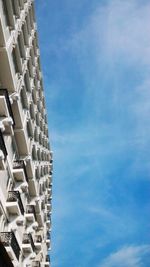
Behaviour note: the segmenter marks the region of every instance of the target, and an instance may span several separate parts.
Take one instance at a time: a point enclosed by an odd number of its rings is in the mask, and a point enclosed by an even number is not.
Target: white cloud
[[[150,21],[149,12],[150,14],[150,3],[140,5],[139,2],[134,0],[130,1],[126,1],[114,0],[115,1],[110,1],[104,6],[100,5],[95,12],[91,14],[85,27],[75,34],[73,36],[71,44],[72,48],[76,50],[79,60],[84,58],[88,51],[89,55],[95,57],[99,68],[101,65],[102,59],[109,62],[116,63],[116,59],[121,55],[123,60],[132,62],[133,61],[140,64],[150,64],[149,58],[150,54],[150,34],[149,36],[150,31],[149,27]]]
[[[150,246],[146,245],[143,245],[139,246],[130,246],[124,247],[119,250],[118,251],[111,254],[101,263],[100,263],[99,267],[143,267],[144,265],[143,261],[143,257],[147,256],[148,258],[150,255]]]

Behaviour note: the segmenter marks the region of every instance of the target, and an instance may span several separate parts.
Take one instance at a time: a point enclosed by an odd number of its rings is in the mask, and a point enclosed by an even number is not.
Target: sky
[[[54,155],[52,231],[51,267],[150,267],[150,113],[150,1],[142,0],[54,0],[35,0],[36,14],[38,29],[38,35],[41,54],[41,63],[43,75],[51,145]]]

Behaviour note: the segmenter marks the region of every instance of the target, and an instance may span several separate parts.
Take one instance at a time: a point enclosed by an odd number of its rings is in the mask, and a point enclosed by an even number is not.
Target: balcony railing
[[[26,213],[29,214],[33,214],[36,221],[37,219],[34,205],[28,205],[26,208]]]
[[[0,239],[4,246],[7,247],[11,247],[17,259],[19,260],[20,251],[20,247],[16,238],[13,232],[1,232],[0,235]]]
[[[35,251],[35,247],[32,236],[29,232],[29,234],[25,233],[23,236],[23,244],[31,244],[32,250]]]
[[[22,215],[24,214],[24,209],[22,201],[20,195],[19,191],[8,191],[8,195],[7,202],[18,202],[19,207]]]
[[[27,182],[28,182],[28,178],[26,170],[25,164],[23,160],[17,160],[13,162],[13,168],[16,169],[23,169],[24,171],[25,177]]]
[[[0,96],[4,96],[7,104],[7,109],[8,107],[9,114],[13,121],[13,124],[15,124],[14,118],[11,105],[8,92],[7,89],[0,89]]]
[[[4,140],[3,135],[0,129],[0,148],[3,152],[5,160],[8,154],[7,151]]]

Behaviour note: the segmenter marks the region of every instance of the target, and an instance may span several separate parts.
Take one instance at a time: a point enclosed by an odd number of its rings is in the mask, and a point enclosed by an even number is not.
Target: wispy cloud
[[[133,246],[135,245],[131,246],[124,247],[119,250],[118,251],[111,254],[102,262],[100,263],[99,267],[137,267],[148,266],[143,264],[147,263],[148,265],[148,261],[145,261],[145,257],[149,258],[150,254],[150,246],[146,245],[138,246]]]

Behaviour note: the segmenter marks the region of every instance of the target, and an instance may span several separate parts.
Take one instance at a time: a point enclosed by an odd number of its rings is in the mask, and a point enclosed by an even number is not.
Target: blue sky
[[[150,267],[150,249],[150,149],[150,15],[150,2],[141,0],[120,1],[116,0],[43,0],[35,0],[39,39],[46,100],[48,113],[49,129],[52,148],[54,152],[54,173],[53,180],[52,249],[51,253],[52,267]]]

